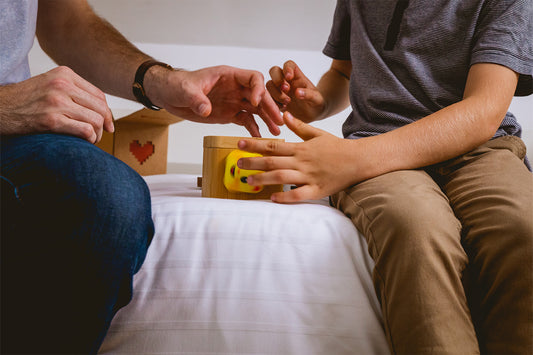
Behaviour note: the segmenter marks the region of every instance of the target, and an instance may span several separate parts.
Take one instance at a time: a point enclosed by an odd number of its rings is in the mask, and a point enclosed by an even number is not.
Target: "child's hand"
[[[365,158],[368,154],[360,144],[364,138],[356,140],[342,139],[317,128],[308,125],[293,117],[286,111],[284,118],[286,125],[305,142],[295,143],[259,140],[241,140],[238,145],[239,149],[264,155],[263,157],[241,158],[237,164],[241,169],[256,170],[261,170],[265,172],[249,177],[247,181],[252,186],[283,184],[294,184],[298,187],[289,191],[275,193],[270,197],[273,201],[281,203],[290,203],[310,199],[319,199],[340,191],[353,184],[368,178]]]
[[[325,101],[322,95],[317,88],[302,72],[295,62],[291,61],[287,61],[282,68],[276,66],[271,68],[269,72],[272,80],[268,81],[266,86],[270,94],[279,106],[281,111],[287,111],[296,116],[305,122],[311,122],[319,118],[325,110]]]

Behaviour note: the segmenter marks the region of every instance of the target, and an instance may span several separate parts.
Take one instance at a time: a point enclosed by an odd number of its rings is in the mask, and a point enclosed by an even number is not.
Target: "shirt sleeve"
[[[503,65],[520,74],[515,96],[525,96],[533,93],[533,5],[533,0],[490,0],[485,3],[480,15],[475,31],[470,65],[478,63],[493,63]]]
[[[332,28],[327,42],[322,52],[333,59],[344,60],[350,60],[350,44],[351,22],[346,0],[337,0],[337,3],[334,15]]]

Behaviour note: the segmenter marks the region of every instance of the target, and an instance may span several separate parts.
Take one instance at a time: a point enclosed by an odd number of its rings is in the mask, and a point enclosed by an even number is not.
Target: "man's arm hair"
[[[144,61],[150,58],[131,43],[110,24],[96,14],[86,0],[64,0],[46,1],[40,0],[39,5],[37,24],[37,37],[42,48],[57,64],[67,66],[92,83],[107,93],[126,98],[134,99],[131,89],[137,67]]]

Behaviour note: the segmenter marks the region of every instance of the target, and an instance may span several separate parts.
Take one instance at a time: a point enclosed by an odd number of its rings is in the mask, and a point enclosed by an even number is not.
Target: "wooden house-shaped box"
[[[105,151],[113,155],[127,164],[143,176],[159,174],[165,174],[167,169],[168,137],[169,125],[176,123],[182,120],[182,119],[163,110],[159,111],[155,111],[147,109],[142,109],[119,119],[115,120],[115,133],[104,132],[101,141],[96,145]]]

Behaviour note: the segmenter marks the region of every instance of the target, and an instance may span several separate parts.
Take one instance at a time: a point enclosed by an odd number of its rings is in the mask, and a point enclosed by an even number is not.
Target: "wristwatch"
[[[147,108],[158,111],[162,108],[154,105],[149,99],[146,95],[144,87],[144,77],[149,68],[153,66],[161,66],[171,70],[174,70],[171,66],[165,63],[153,60],[147,60],[140,65],[136,71],[135,78],[132,88],[133,93],[138,102],[142,104]]]

